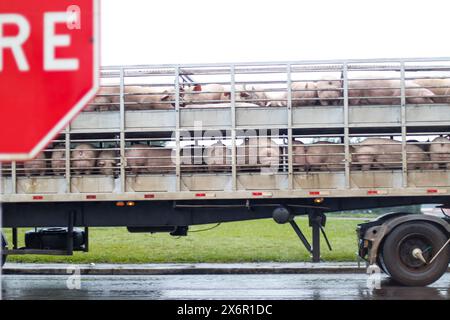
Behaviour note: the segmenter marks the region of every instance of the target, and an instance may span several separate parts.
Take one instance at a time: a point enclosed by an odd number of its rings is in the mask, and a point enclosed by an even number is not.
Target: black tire
[[[377,256],[377,264],[380,269],[387,275],[390,276],[389,271],[387,269],[385,265],[384,258],[382,250],[381,249]]]
[[[7,255],[2,254],[0,257],[0,263],[1,267],[3,267],[6,261],[7,257]]]
[[[450,250],[445,249],[431,265],[425,264],[412,256],[412,250],[419,248],[423,251],[423,255],[426,261],[430,261],[446,242],[448,238],[439,228],[429,223],[423,222],[408,222],[397,227],[387,236],[382,249],[382,260],[385,267],[393,280],[405,286],[426,286],[438,280],[447,270],[450,259]]]
[[[0,244],[2,248],[3,249],[1,250],[6,249],[7,245],[6,237],[0,231]],[[3,254],[1,255],[0,256],[0,266],[3,267],[6,261],[7,257],[7,255]]]

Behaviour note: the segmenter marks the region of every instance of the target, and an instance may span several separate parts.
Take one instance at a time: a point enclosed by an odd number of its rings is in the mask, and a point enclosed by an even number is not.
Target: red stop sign
[[[34,157],[49,143],[94,96],[98,89],[99,61],[99,0],[28,0],[12,1],[0,1],[0,160],[26,160]]]

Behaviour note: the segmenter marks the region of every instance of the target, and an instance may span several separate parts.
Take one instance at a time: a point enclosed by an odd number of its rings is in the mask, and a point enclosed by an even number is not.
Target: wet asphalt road
[[[368,276],[364,274],[327,274],[269,275],[175,275],[153,276],[99,276],[85,275],[81,276],[81,289],[67,289],[67,276],[9,275],[3,275],[2,282],[2,289],[3,299],[262,299],[266,300],[275,299],[296,299],[319,300],[344,299],[348,300],[389,299],[450,300],[450,274],[447,274],[437,282],[429,287],[417,288],[402,287],[392,284],[387,277],[381,276],[381,289],[372,290],[368,288],[367,283]],[[78,284],[72,280],[71,284]]]

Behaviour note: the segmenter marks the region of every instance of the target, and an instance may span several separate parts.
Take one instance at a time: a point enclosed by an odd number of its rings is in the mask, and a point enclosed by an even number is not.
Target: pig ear
[[[161,97],[161,101],[167,101],[170,97],[170,95],[168,91],[166,89],[163,93],[163,96]]]
[[[240,97],[245,98],[251,97],[249,96],[251,95],[247,92],[240,92]]]
[[[224,96],[228,98],[231,97],[231,92],[224,92],[224,94],[223,92]]]
[[[202,91],[202,86],[199,84],[198,84],[194,86],[193,91],[198,91],[196,92],[201,91]]]
[[[103,161],[99,161],[98,164],[98,166],[105,166],[105,162]]]

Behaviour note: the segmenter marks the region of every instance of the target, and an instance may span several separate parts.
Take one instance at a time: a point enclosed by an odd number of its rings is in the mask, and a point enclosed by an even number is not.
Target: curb
[[[79,269],[81,275],[205,275],[212,274],[210,275],[269,274],[314,274],[366,273],[365,265],[362,264],[360,268],[356,265],[345,265],[321,266],[320,264],[308,265],[282,265],[284,264],[277,265],[245,264],[241,265],[237,264],[225,265],[227,264],[183,265],[128,265],[116,265],[112,266],[106,265],[52,265],[50,266],[26,264],[28,265],[14,264],[6,264],[3,270],[3,274],[8,275],[62,275],[73,274],[75,267]]]
[[[133,275],[155,275],[241,275],[282,274],[339,274],[354,273],[358,274],[367,273],[366,265],[362,263],[360,267],[355,263],[321,263],[317,264],[311,263],[281,263],[277,264],[273,263],[213,264],[141,264],[132,264],[128,265],[124,264],[117,265],[103,264],[96,265],[58,264],[31,264],[7,263],[3,269],[3,274],[8,275],[64,275],[73,274],[78,269],[81,275],[109,276],[114,275],[132,276]]]

